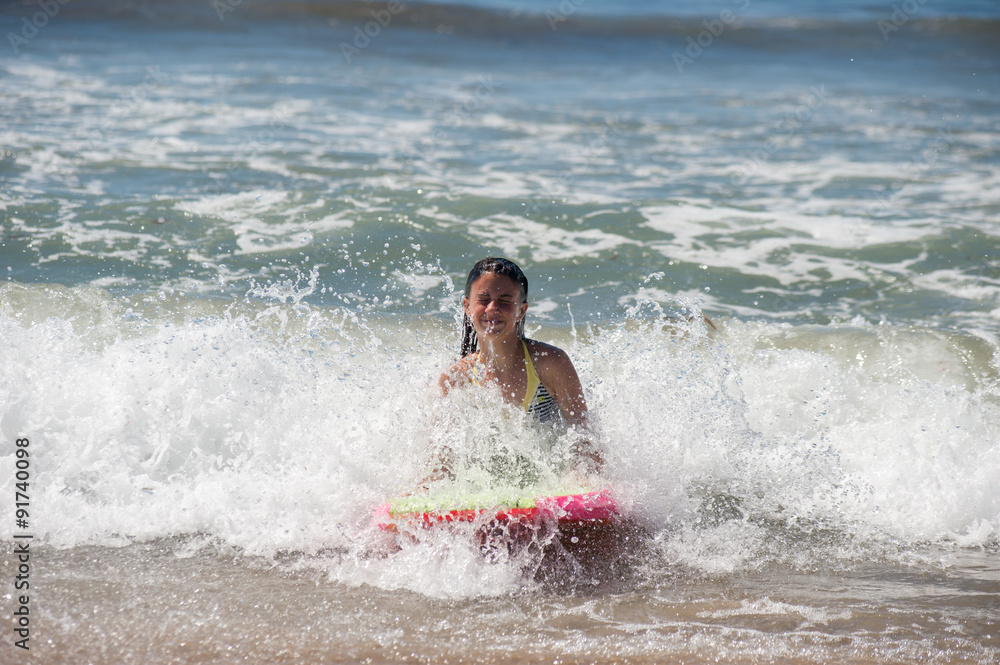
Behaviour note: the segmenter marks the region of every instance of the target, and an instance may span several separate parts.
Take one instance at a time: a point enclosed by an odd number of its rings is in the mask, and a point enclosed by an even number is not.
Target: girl
[[[462,301],[464,313],[461,359],[441,375],[439,383],[444,396],[456,388],[471,385],[497,389],[505,401],[519,405],[543,422],[561,419],[567,424],[581,430],[587,429],[587,407],[581,383],[571,360],[563,350],[542,342],[524,338],[524,320],[527,309],[528,281],[521,269],[512,261],[502,258],[486,258],[475,264],[468,276]],[[604,462],[587,441],[580,456],[593,462],[593,471],[598,471]],[[446,463],[432,475],[450,475]]]

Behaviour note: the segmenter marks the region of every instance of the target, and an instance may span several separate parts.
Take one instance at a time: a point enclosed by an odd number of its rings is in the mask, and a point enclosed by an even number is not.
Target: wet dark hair
[[[519,284],[521,293],[521,303],[527,302],[528,286],[528,281],[522,270],[510,259],[489,257],[479,261],[474,265],[467,278],[464,293],[465,298],[469,298],[473,283],[485,274],[494,274],[507,277]],[[463,313],[463,330],[461,348],[461,358],[478,351],[478,338],[471,321],[467,315]],[[516,330],[519,337],[524,338],[524,319],[522,318],[517,324]]]

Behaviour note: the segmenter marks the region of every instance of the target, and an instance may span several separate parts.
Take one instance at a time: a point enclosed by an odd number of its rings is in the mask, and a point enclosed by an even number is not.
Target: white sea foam
[[[814,607],[789,604],[767,598],[753,601],[742,600],[739,607],[700,612],[699,616],[706,618],[720,618],[737,616],[758,615],[793,616],[802,617],[805,626],[810,626],[848,619],[852,616],[850,612],[841,612],[831,613]]]
[[[287,551],[348,553],[324,564],[336,579],[445,596],[505,593],[517,581],[518,564],[491,568],[459,541],[427,541],[387,560],[364,558],[379,538],[368,526],[373,507],[421,478],[433,430],[434,376],[452,359],[440,327],[365,319],[345,310],[309,308],[303,297],[318,287],[313,283],[264,285],[251,304],[216,305],[175,297],[120,300],[95,289],[2,285],[0,293],[0,326],[9,351],[3,355],[0,432],[8,443],[23,435],[32,440],[34,524],[39,540],[62,547],[88,543],[108,544],[198,534],[264,557]],[[857,547],[889,548],[900,542],[934,542],[978,546],[995,543],[1000,533],[996,346],[989,339],[864,324],[827,328],[716,321],[722,331],[710,334],[701,323],[658,318],[658,306],[645,293],[621,323],[583,331],[575,341],[543,327],[532,334],[568,348],[582,377],[608,463],[607,477],[624,507],[650,528],[665,559],[712,575],[750,569],[776,559],[799,564],[855,555]],[[445,565],[450,574],[400,575],[402,568]],[[830,543],[809,540],[815,531],[840,534]]]
[[[601,253],[634,242],[625,237],[596,229],[570,230],[547,225],[524,218],[505,215],[499,215],[486,219],[475,220],[469,224],[469,234],[485,243],[499,246],[507,256],[529,258],[535,262],[558,261],[587,256],[597,256]]]

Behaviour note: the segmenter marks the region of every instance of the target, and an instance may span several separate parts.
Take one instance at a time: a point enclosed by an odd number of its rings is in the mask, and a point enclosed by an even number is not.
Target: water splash
[[[37,538],[56,547],[198,537],[265,558],[299,551],[335,578],[446,595],[502,593],[524,583],[525,560],[471,563],[468,539],[434,540],[379,558],[371,511],[388,497],[411,489],[426,472],[435,439],[447,438],[487,471],[495,461],[511,473],[553,479],[561,473],[571,440],[540,438],[502,408],[470,393],[467,404],[439,399],[433,379],[450,363],[457,334],[447,320],[423,317],[392,319],[307,303],[318,284],[314,270],[306,280],[260,286],[246,301],[210,304],[178,295],[122,298],[90,288],[37,287],[7,284],[0,287],[0,333],[11,348],[2,361],[0,429],[7,457],[15,437],[31,436],[37,459]],[[896,556],[902,542],[996,547],[1000,527],[996,345],[991,339],[885,326],[805,327],[729,320],[706,324],[696,302],[679,301],[673,308],[648,300],[636,302],[625,319],[613,325],[539,330],[536,336],[567,348],[583,380],[611,485],[621,504],[650,534],[652,576],[678,565],[710,575],[753,569],[774,560],[804,566],[871,555]],[[401,569],[420,561],[422,573],[403,582]],[[548,446],[549,462],[538,464],[540,447]]]

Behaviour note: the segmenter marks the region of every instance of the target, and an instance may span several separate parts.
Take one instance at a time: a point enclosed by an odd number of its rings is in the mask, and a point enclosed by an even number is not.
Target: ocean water
[[[77,663],[994,663],[1000,655],[1000,5],[988,1],[792,2],[785,0],[360,2],[355,1],[0,2],[0,471],[4,641],[0,662]],[[470,527],[391,537],[371,524],[372,510],[424,477],[432,440],[480,440],[498,428],[513,441],[532,437],[486,405],[445,404],[435,391],[436,376],[458,356],[461,287],[472,262],[489,255],[508,255],[524,268],[530,281],[528,335],[566,348],[580,373],[607,465],[602,475],[635,526],[608,562],[541,540],[525,551],[482,553]]]

